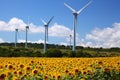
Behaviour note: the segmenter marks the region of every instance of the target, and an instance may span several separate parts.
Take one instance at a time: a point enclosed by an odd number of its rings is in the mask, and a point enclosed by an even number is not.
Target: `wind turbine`
[[[71,43],[72,35],[70,33],[70,50],[71,48]]]
[[[26,39],[25,44],[25,48],[27,48],[27,44],[28,32],[29,26],[26,26]]]
[[[76,50],[75,47],[76,49],[76,31],[77,21],[77,17],[86,7],[90,5],[92,1],[89,2],[78,11],[74,10],[72,7],[65,3],[63,4],[73,12],[74,20],[74,25],[73,23],[74,27],[74,31],[73,38],[74,36],[73,43],[73,52],[77,51]]]
[[[25,48],[27,48],[27,41],[28,35],[29,23],[29,16],[28,18],[28,25],[24,28],[26,28],[26,39],[25,44]]]
[[[18,36],[17,38],[18,30],[16,27],[15,32],[15,47],[17,47],[17,40]]]
[[[42,18],[41,21],[43,22],[45,29],[45,34],[44,47],[44,54],[46,51],[46,41],[48,41],[48,27],[54,16],[53,17],[52,16],[48,22],[45,22]]]

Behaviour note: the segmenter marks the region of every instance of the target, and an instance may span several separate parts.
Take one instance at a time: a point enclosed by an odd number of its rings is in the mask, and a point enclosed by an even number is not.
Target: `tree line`
[[[57,45],[51,44],[47,44],[47,50],[45,54],[43,51],[43,46],[45,45],[41,44],[33,43],[28,43],[28,48],[24,48],[24,43],[18,43],[16,48],[15,46],[14,48],[14,43],[1,43],[0,46],[0,57],[73,57],[74,53],[75,52],[72,52],[71,46]],[[87,47],[77,46],[76,49],[75,57],[105,57],[116,56],[120,56],[120,48],[116,47],[112,48],[95,48]]]

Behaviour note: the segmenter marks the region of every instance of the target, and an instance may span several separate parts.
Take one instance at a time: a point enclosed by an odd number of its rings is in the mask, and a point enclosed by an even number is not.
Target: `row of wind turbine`
[[[87,3],[85,6],[82,7],[81,9],[77,11],[71,7],[71,6],[65,3],[64,4],[67,8],[70,9],[72,12],[74,17],[74,20],[73,20],[73,30],[75,31],[73,32],[73,52],[76,52],[76,26],[77,26],[77,16],[86,8],[92,3],[92,0]],[[45,22],[42,18],[41,21],[43,22],[45,28],[44,53],[46,52],[46,42],[48,41],[48,27],[50,23],[54,17],[54,16],[50,18],[50,20],[48,22]],[[28,25],[26,26],[26,42],[25,42],[25,48],[27,48],[27,34],[28,34],[28,29],[29,29],[29,20],[28,20]],[[16,43],[17,43],[17,33],[18,33],[18,29],[15,29],[16,33],[15,33],[15,47],[16,47]],[[70,45],[71,45],[71,35],[70,35]],[[28,18],[29,19],[29,18]]]
[[[27,45],[28,35],[29,23],[29,16],[28,18],[28,25],[26,26],[25,27],[26,38],[25,39],[25,48],[27,48]],[[17,40],[18,37],[18,32],[19,34],[18,30],[20,29],[16,28],[15,31],[15,47],[17,47],[17,42],[18,38]]]
[[[17,47],[18,38],[19,34],[19,30],[21,29],[16,28],[15,31],[15,47]],[[27,48],[27,38],[29,26],[24,27],[26,28],[26,32],[25,30],[26,35],[25,44],[25,48]]]
[[[41,21],[43,22],[45,29],[45,34],[44,47],[44,52],[46,52],[46,43],[48,40],[48,27],[50,23],[54,17],[55,16],[51,17],[49,21],[47,22],[45,22],[42,18]],[[28,35],[29,23],[28,21],[28,24],[25,28],[26,35],[25,44],[25,48],[27,48]],[[16,28],[15,31],[15,47],[17,47],[17,43],[18,33],[18,28]]]

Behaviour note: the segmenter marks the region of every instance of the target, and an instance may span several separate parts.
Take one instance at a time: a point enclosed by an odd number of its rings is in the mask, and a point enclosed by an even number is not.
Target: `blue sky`
[[[25,38],[25,33],[24,31],[26,26],[28,22],[28,15],[29,17],[30,29],[28,35],[28,41],[31,42],[35,42],[40,43],[44,41],[44,29],[43,24],[41,20],[41,18],[47,21],[53,16],[54,16],[54,18],[50,24],[49,27],[49,39],[48,43],[53,44],[65,44],[69,45],[69,35],[72,34],[73,30],[73,16],[70,10],[65,6],[64,7],[64,3],[68,4],[76,10],[78,10],[88,3],[91,0],[54,0],[50,1],[46,0],[0,0],[0,43],[5,42],[15,42],[14,37],[15,31],[14,33],[15,28],[18,28],[19,30],[18,42],[24,42]],[[120,21],[120,0],[93,0],[92,4],[91,4],[79,15],[78,16],[77,35],[77,45],[85,46],[98,47],[120,47]]]

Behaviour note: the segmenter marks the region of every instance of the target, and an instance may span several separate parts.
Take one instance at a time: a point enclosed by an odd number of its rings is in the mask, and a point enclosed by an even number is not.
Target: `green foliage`
[[[62,57],[62,52],[58,49],[52,48],[48,50],[47,51],[45,54],[46,57]]]
[[[87,77],[86,80],[94,80],[92,79],[97,80],[120,80],[120,72],[115,70],[114,69],[110,71],[111,70],[103,71],[102,68],[96,70],[98,71],[93,74],[86,74]]]
[[[91,55],[87,52],[83,52],[83,50],[78,50],[76,53],[76,57],[91,57]]]
[[[62,51],[62,55],[64,56],[61,57],[73,57],[73,51],[71,50],[65,50],[67,51]]]
[[[116,47],[112,48],[94,48],[88,47],[76,46],[76,52],[73,52],[71,48],[69,47],[71,46],[57,45],[51,44],[47,44],[47,48],[48,50],[46,54],[43,53],[43,46],[45,45],[41,44],[33,43],[28,43],[28,48],[26,48],[28,49],[24,48],[24,43],[19,43],[17,44],[17,48],[14,47],[14,43],[0,43],[0,57],[51,57],[49,56],[54,57],[59,57],[57,56],[62,57],[107,57],[120,56],[120,48]],[[52,49],[56,49],[56,48],[60,50],[62,52],[60,52],[61,54],[59,55],[55,53]],[[47,53],[51,53],[52,52],[52,54],[49,54]],[[49,51],[51,50],[53,51]]]
[[[70,50],[69,57],[75,57],[76,56],[76,52],[71,51]]]
[[[0,57],[41,57],[42,55],[40,50],[29,48],[28,49],[19,47],[15,48],[11,47],[0,47]]]

